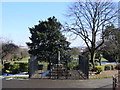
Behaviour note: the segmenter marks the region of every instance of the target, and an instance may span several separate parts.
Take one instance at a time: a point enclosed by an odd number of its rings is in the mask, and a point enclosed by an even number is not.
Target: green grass
[[[31,57],[26,57],[18,61],[7,61],[4,63],[10,62],[12,64],[16,63],[14,62],[21,63],[28,63],[28,59]],[[0,62],[0,75],[2,71],[2,64]]]
[[[3,78],[7,79],[10,78],[21,79],[27,79],[29,77],[22,76],[24,77],[20,76],[7,76]]]
[[[46,62],[41,62],[37,63],[40,65],[41,63],[43,66],[43,72],[46,72],[47,70],[48,64],[50,63]]]
[[[90,79],[103,79],[108,78],[112,78],[112,76],[107,76],[103,77],[99,77],[89,78]]]
[[[12,64],[16,63],[14,62],[19,63],[28,63],[28,59],[30,59],[30,57],[27,57],[20,60],[14,61],[8,61],[4,63],[10,62]],[[41,62],[38,64],[43,64],[43,70],[46,71],[47,69],[47,67],[49,63],[47,62]],[[0,66],[0,69],[2,69],[2,66]]]
[[[2,64],[0,62],[0,76],[2,73]]]
[[[30,57],[25,57],[27,58],[24,58],[18,61],[13,61],[16,62],[22,62],[20,63],[24,62],[22,63],[28,63],[28,59],[30,59]]]
[[[16,62],[19,63],[28,63],[28,59],[31,57],[26,57],[20,60],[12,61],[6,61],[9,62],[12,64]]]
[[[72,55],[71,58],[78,58],[78,55]]]
[[[103,58],[101,58],[101,61],[109,61],[107,59]]]

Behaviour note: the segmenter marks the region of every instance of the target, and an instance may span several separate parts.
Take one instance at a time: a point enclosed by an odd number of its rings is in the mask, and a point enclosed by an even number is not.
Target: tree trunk
[[[1,59],[1,64],[4,65],[4,60]]]
[[[94,52],[91,52],[91,63],[93,66],[93,71],[95,67],[94,60]]]
[[[99,63],[101,67],[101,55],[98,60],[99,60]]]
[[[49,68],[47,69],[51,70],[51,63],[50,56],[48,59],[49,64]],[[51,79],[51,71],[50,71],[49,75],[49,79]]]
[[[99,60],[100,67],[102,65],[101,62],[101,60]]]

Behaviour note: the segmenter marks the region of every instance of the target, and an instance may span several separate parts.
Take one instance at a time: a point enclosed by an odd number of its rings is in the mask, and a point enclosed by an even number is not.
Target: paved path
[[[112,90],[112,78],[108,78],[110,79],[104,79],[88,80],[41,80],[37,79],[25,80],[5,80],[1,81],[3,82],[2,84],[3,88],[94,88],[96,90],[97,90],[96,88],[111,88],[111,90]]]

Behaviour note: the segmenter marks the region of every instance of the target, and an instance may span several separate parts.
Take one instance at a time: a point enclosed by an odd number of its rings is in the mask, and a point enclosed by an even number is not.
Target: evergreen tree
[[[39,21],[39,24],[34,26],[35,27],[29,28],[31,35],[30,40],[32,41],[27,43],[27,44],[29,47],[30,48],[29,53],[34,56],[37,56],[38,57],[40,61],[49,61],[49,62],[51,61],[52,63],[56,63],[57,59],[57,55],[59,50],[61,54],[61,56],[64,56],[65,51],[69,49],[69,44],[70,44],[62,34],[60,31],[62,27],[61,23],[57,21],[58,20],[54,17],[51,18],[51,17],[46,21]]]
[[[113,24],[111,25],[106,27],[105,34],[105,42],[102,47],[103,48],[102,53],[103,51],[103,57],[109,60],[110,61],[119,61],[120,57],[120,31],[117,27],[116,29]]]

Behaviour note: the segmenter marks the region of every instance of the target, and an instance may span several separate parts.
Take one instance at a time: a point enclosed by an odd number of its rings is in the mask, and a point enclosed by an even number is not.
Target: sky
[[[29,31],[28,27],[34,27],[32,26],[37,25],[39,20],[43,20],[43,21],[50,17],[54,16],[62,23],[66,22],[69,18],[66,18],[65,14],[67,14],[68,6],[72,4],[69,2],[3,2],[2,5],[2,37],[6,39],[4,40],[12,40],[15,44],[23,46],[26,46],[26,42],[28,42],[30,41],[29,38],[31,35]],[[72,38],[67,37],[67,40],[72,43],[71,44],[70,46],[74,47],[75,46],[79,46],[83,45],[83,40],[82,42],[80,38],[75,39],[77,40],[72,40]]]
[[[1,27],[0,29],[2,29],[2,32],[0,34],[0,37],[4,38],[6,40],[12,40],[15,44],[23,46],[27,46],[26,43],[30,41],[29,38],[31,36],[29,31],[28,27],[34,27],[32,26],[37,25],[39,20],[47,20],[47,18],[54,16],[62,23],[62,24],[70,19],[65,16],[68,12],[68,6],[71,5],[71,2],[2,2],[2,16],[1,15],[0,17],[2,17],[2,28]],[[66,36],[68,41],[71,42],[71,47],[79,46],[83,46],[85,45],[83,41],[78,37],[76,40],[73,40],[67,36]],[[0,6],[1,8],[1,4],[0,2]],[[1,34],[2,33],[2,36]]]

